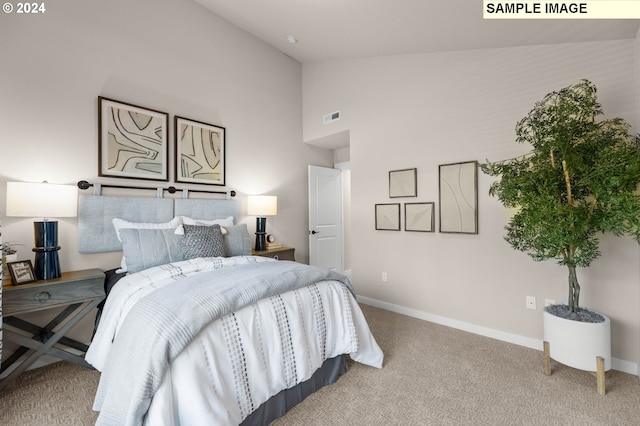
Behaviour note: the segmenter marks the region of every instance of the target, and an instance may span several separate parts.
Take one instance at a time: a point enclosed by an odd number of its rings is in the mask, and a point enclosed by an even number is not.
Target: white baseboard
[[[522,336],[498,330],[429,313],[361,296],[357,297],[358,302],[427,321],[487,337],[541,351],[543,350],[543,344],[542,340]],[[640,364],[629,361],[617,359],[612,357],[611,364],[612,369],[634,375],[640,376]]]

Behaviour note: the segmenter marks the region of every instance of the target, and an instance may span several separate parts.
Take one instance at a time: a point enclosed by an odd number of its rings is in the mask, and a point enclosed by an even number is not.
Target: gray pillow
[[[188,259],[203,257],[226,257],[226,249],[224,243],[220,225],[216,224],[209,226],[187,225],[183,225],[184,229],[184,235],[182,239],[182,251],[185,260]]]
[[[182,236],[174,234],[174,229],[138,229],[129,228],[120,230],[120,236],[123,247],[123,257],[126,261],[127,271],[131,273],[137,272],[151,267],[178,261],[184,260],[181,244]]]
[[[224,242],[226,250],[226,255],[230,257],[234,256],[251,255],[252,248],[251,244],[251,240],[246,223],[233,226],[224,226],[224,228],[227,232],[224,236]]]

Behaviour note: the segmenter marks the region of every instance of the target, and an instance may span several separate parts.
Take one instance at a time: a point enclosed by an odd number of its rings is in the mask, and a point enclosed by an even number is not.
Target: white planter
[[[7,268],[7,263],[18,261],[17,254],[13,253],[15,254],[4,255],[2,258],[2,274],[0,274],[1,278],[6,278],[10,276],[9,272]]]
[[[604,361],[604,371],[611,370],[611,343],[610,320],[604,314],[605,321],[600,323],[592,323],[569,320],[555,316],[543,310],[544,339],[549,345],[550,357],[560,363],[578,369],[593,372],[597,372],[597,357],[602,357]]]

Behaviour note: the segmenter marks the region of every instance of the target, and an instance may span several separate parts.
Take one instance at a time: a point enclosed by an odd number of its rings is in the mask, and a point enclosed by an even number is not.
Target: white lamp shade
[[[269,196],[260,195],[256,196],[248,196],[248,214],[256,216],[268,216],[277,215],[277,196]]]
[[[77,187],[70,185],[64,185],[44,183],[7,182],[6,201],[6,216],[45,218],[68,217],[73,217],[77,216]]]

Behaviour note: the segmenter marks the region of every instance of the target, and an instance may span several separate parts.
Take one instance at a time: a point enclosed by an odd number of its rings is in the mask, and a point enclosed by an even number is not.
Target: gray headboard
[[[185,199],[124,197],[93,195],[80,195],[78,202],[78,220],[79,252],[84,253],[96,253],[122,250],[121,244],[118,240],[112,222],[112,218],[119,218],[134,222],[145,222],[158,223],[167,222],[176,216],[187,216],[197,219],[219,219],[234,216],[234,224],[237,220],[237,201],[230,199]]]

